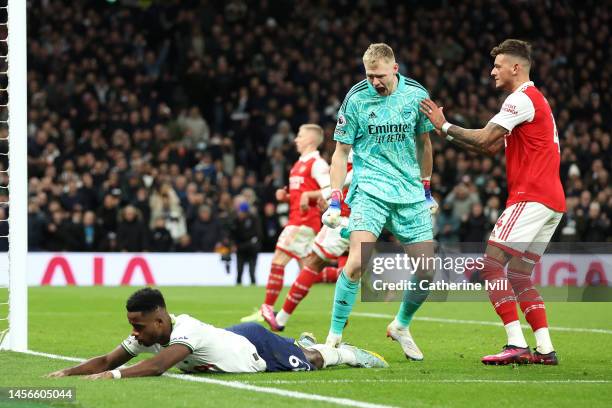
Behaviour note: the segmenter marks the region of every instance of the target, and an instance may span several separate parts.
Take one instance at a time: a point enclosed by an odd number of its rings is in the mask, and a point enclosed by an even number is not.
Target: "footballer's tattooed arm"
[[[493,156],[501,150],[504,144],[504,137],[508,132],[505,128],[495,123],[490,122],[482,129],[466,129],[456,125],[451,125],[446,132],[453,138],[451,142],[470,151]]]
[[[504,137],[509,131],[496,123],[489,122],[483,129],[466,129],[456,125],[451,125],[446,130],[447,138],[453,143],[472,152],[490,155],[494,155],[502,149],[504,142]],[[427,116],[439,133],[441,133],[441,128],[446,122],[443,112],[443,108],[438,107],[431,99],[426,99],[420,102],[420,111]]]

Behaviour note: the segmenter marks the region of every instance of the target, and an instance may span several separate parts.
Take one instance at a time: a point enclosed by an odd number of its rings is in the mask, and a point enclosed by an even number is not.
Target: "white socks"
[[[539,353],[547,354],[555,350],[552,344],[548,328],[544,327],[539,329],[534,332],[535,337],[537,346],[536,349]]]
[[[508,340],[506,344],[511,345],[518,347],[524,348],[528,347],[527,343],[523,334],[519,319],[508,324],[504,325],[507,335]]]
[[[319,351],[323,358],[323,368],[342,364],[347,364],[352,366],[357,364],[356,357],[353,351],[349,349],[343,348],[336,348],[323,344],[316,344],[308,348],[310,348]]]
[[[277,323],[281,326],[285,326],[291,315],[285,312],[284,309],[282,309],[277,313],[276,318]]]

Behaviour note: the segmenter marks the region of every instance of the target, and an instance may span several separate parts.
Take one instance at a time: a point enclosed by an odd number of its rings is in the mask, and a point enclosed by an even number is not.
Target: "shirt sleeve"
[[[357,108],[355,104],[348,94],[338,113],[338,118],[334,133],[334,140],[343,143],[353,145],[358,133],[359,128]]]
[[[195,333],[196,331],[191,323],[189,322],[181,324],[180,326],[174,328],[171,334],[170,339],[168,346],[175,344],[180,344],[186,346],[192,353],[199,347],[198,341],[198,337]]]
[[[153,353],[154,351],[153,347],[147,347],[141,344],[137,341],[135,337],[131,335],[123,341],[121,345],[127,353],[133,356],[137,356],[138,354],[145,353]]]
[[[317,159],[313,164],[311,171],[311,176],[316,180],[318,184],[321,189],[328,187],[330,184],[330,171],[329,166],[324,159]]]
[[[524,122],[530,122],[533,120],[535,113],[535,108],[530,98],[524,92],[514,92],[508,96],[504,102],[500,111],[489,121],[503,127],[508,130],[508,132],[512,131],[515,127]]]

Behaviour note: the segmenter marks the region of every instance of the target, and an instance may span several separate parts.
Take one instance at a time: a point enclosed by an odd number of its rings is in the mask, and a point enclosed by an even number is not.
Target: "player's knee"
[[[315,253],[311,252],[305,259],[304,257],[304,266],[310,268],[311,270],[320,271],[322,268],[327,262]]]

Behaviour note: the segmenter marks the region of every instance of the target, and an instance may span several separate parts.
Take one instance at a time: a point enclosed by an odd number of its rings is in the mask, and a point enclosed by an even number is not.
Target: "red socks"
[[[533,285],[530,275],[515,271],[508,270],[508,278],[514,290],[514,292],[527,321],[534,332],[539,329],[544,327],[548,327],[545,306],[542,297]]]
[[[496,312],[500,317],[504,325],[519,320],[516,304],[516,299],[513,291],[511,285],[507,284],[507,288],[493,289],[488,289],[489,298]],[[482,278],[490,282],[507,280],[504,274],[504,265],[495,259],[485,255],[483,269],[481,274]]]
[[[284,277],[284,265],[274,264],[274,262],[271,266],[271,270],[269,275],[267,284],[266,289],[266,294],[264,303],[273,307],[282,289]]]
[[[302,300],[308,293],[313,284],[315,283],[320,274],[308,267],[304,267],[299,274],[289,291],[282,309],[288,314],[292,314],[295,309]]]

